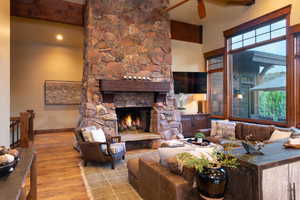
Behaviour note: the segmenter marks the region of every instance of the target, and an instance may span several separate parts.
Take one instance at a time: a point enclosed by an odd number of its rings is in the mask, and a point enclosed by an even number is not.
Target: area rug
[[[143,200],[139,195],[129,183],[128,181],[127,160],[141,156],[155,151],[150,149],[144,149],[142,150],[134,150],[127,152],[125,161],[121,161],[116,163],[114,171],[112,170],[110,164],[100,164],[90,163],[85,167],[82,162],[80,165],[81,173],[88,195],[90,200]]]

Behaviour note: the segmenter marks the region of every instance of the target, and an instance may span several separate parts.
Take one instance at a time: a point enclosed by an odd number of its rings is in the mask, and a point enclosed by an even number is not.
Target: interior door
[[[300,161],[293,163],[289,165],[289,173],[290,183],[293,188],[293,193],[292,191],[293,196],[293,200],[300,200]]]

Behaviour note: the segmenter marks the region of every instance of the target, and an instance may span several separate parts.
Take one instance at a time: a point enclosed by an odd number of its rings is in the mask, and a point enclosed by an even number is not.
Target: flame
[[[132,118],[130,114],[125,118],[125,123],[127,127],[131,127],[132,125]]]

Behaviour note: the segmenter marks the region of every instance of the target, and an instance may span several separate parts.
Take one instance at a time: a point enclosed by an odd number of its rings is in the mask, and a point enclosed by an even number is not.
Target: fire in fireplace
[[[120,133],[136,133],[149,132],[150,127],[150,123],[151,117],[150,119],[151,112],[151,108],[147,108],[135,107],[133,108],[117,108],[116,110],[118,121],[118,129]]]

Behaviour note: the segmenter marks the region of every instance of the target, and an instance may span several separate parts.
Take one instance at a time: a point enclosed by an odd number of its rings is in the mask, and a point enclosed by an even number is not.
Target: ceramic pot
[[[197,174],[197,184],[199,192],[203,195],[210,198],[220,198],[224,197],[224,194],[226,190],[227,182],[227,173],[225,169],[226,168],[221,167],[219,168],[207,168],[203,170],[203,172]]]

